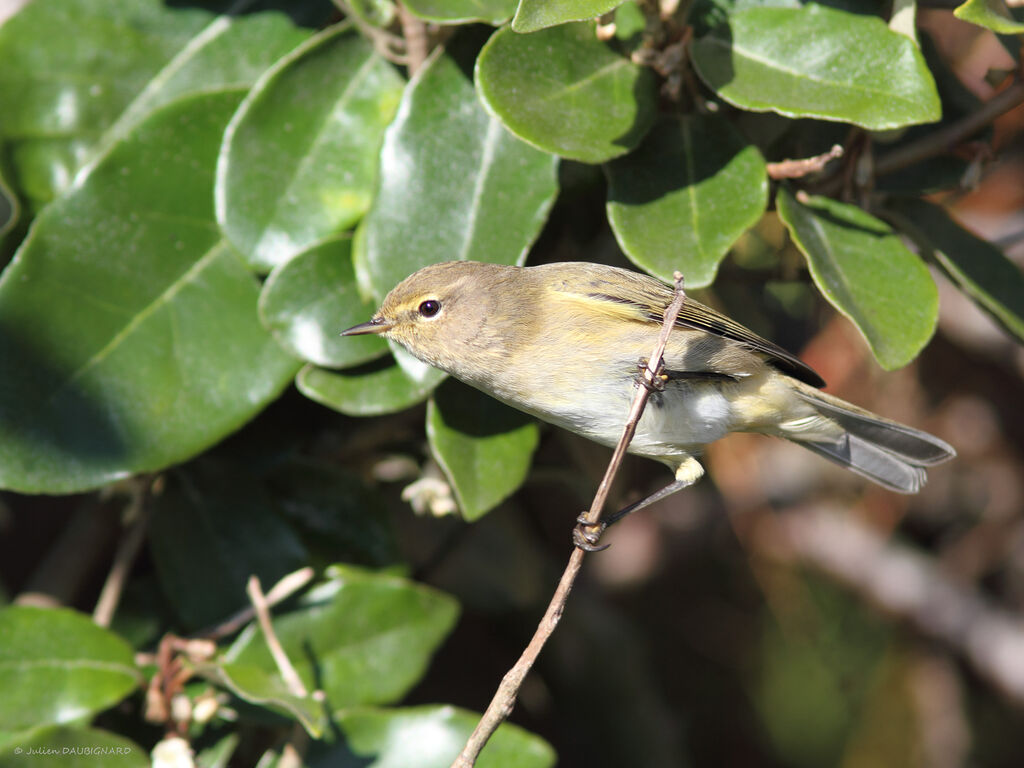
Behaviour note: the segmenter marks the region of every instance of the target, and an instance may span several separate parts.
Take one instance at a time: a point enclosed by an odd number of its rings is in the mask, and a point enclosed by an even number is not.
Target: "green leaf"
[[[308,695],[304,697],[292,694],[276,669],[270,670],[249,664],[215,662],[198,666],[195,670],[202,676],[224,687],[235,695],[247,702],[261,706],[267,706],[292,716],[299,721],[311,736],[318,738],[324,733],[327,717],[322,704]]]
[[[874,130],[937,121],[942,112],[934,81],[917,46],[910,39],[889,29],[881,19],[844,12],[810,3],[802,8],[755,8],[730,15],[727,21],[693,44],[690,55],[701,78],[726,101],[747,110],[772,111],[791,117],[809,117],[853,123]]]
[[[352,262],[351,241],[348,236],[339,236],[324,241],[301,252],[275,269],[264,284],[259,303],[260,319],[287,351],[299,358],[327,367],[343,367],[355,365],[383,356],[389,349],[382,339],[376,336],[340,337],[340,332],[369,318],[376,308],[372,302],[363,300],[358,289]]]
[[[297,610],[273,618],[275,633],[308,690],[320,687],[333,708],[388,702],[400,698],[421,677],[434,651],[453,626],[459,610],[455,600],[440,592],[393,576],[379,574],[349,566],[332,566],[329,570],[330,580],[304,595]],[[252,627],[241,634],[229,653],[229,661],[274,672],[276,668],[263,637]]]
[[[379,768],[401,768],[407,766],[418,768],[448,768],[458,755],[479,719],[480,715],[450,706],[426,705],[393,709],[359,707],[338,712],[334,719],[343,741],[328,737],[333,742],[314,745],[307,764],[314,768],[358,768],[369,765]],[[557,762],[554,750],[541,738],[509,723],[503,723],[487,743],[475,764],[477,768],[551,768]]]
[[[167,474],[165,489],[155,500],[155,513],[150,524],[150,552],[166,598],[187,628],[195,630],[222,621],[249,603],[245,588],[250,575],[257,575],[266,589],[307,562],[306,551],[291,527],[280,517],[266,488],[255,475],[225,462],[204,459]]]
[[[452,485],[464,519],[474,521],[493,508],[519,487],[527,476],[539,434],[538,426],[532,418],[501,403],[475,389],[450,379],[437,389],[428,406],[427,417],[427,434],[433,453]]]
[[[622,249],[634,264],[671,283],[675,269],[683,272],[688,287],[703,287],[712,283],[720,263],[734,242],[761,217],[767,203],[768,184],[764,161],[756,147],[747,143],[725,119],[713,115],[664,118],[651,132],[638,150],[606,165],[609,187],[607,208],[609,221]]]
[[[799,203],[786,189],[780,189],[777,201],[778,213],[797,245],[806,257],[814,282],[829,302],[852,321],[867,340],[875,357],[883,367],[890,370],[909,363],[929,341],[936,327],[938,307],[937,289],[925,265],[902,244],[898,235],[887,225],[860,209],[828,198],[815,197]]]
[[[348,0],[345,4],[347,8],[353,15],[369,25],[382,28],[390,25],[395,19],[396,11],[394,3],[390,0]]]
[[[566,24],[529,35],[519,35],[506,27],[494,34],[482,50],[476,64],[477,89],[484,104],[518,137],[547,152],[588,163],[601,163],[636,148],[650,127],[656,114],[656,83],[651,69],[636,65],[596,38],[593,23]]]
[[[622,4],[624,0],[520,0],[511,28],[518,33],[529,33],[568,22],[591,19],[609,12]]]
[[[241,737],[236,733],[228,733],[213,744],[198,752],[195,756],[195,768],[228,768],[230,760],[238,746]]]
[[[925,252],[939,264],[947,275],[959,288],[1017,339],[1024,342],[1024,273],[996,247],[989,242],[976,236],[956,223],[942,207],[918,199],[892,200],[888,207],[901,217],[898,224],[908,232]]]
[[[126,134],[157,107],[188,94],[208,92],[219,87],[249,88],[261,71],[307,35],[278,14],[254,14],[241,17],[217,17],[201,10],[168,8],[160,0],[35,0],[0,27],[0,102],[6,105],[0,132],[8,140],[16,187],[24,191],[34,209],[66,189],[82,164]]]
[[[365,252],[361,255],[374,296],[379,300],[400,281],[421,267],[441,261],[465,259],[501,263],[522,263],[532,242],[538,235],[557,192],[556,159],[517,140],[484,110],[460,61],[465,59],[466,43],[473,40],[465,39],[446,52],[439,49],[408,85],[396,118],[387,131],[381,153],[379,189],[362,228]]]
[[[218,166],[216,193],[217,218],[223,230],[253,268],[266,271],[281,264],[316,241],[354,225],[368,210],[374,189],[377,155],[384,130],[392,118],[402,91],[403,80],[390,64],[374,52],[371,42],[345,27],[337,26],[324,31],[275,65],[249,94],[228,126]]]
[[[83,184],[45,209],[0,280],[0,354],[6,373],[0,392],[0,486],[26,492],[63,493],[95,487],[134,473],[155,470],[191,457],[242,425],[280,392],[298,367],[259,324],[256,309],[259,286],[234,252],[219,239],[212,211],[213,168],[221,133],[240,96],[231,92],[186,99],[156,113],[104,158]]]
[[[379,359],[359,367],[338,371],[331,371],[308,365],[301,370],[296,379],[296,384],[300,392],[316,402],[350,416],[375,416],[402,411],[426,399],[435,386],[444,378],[442,374],[419,381],[412,379],[392,357]]]
[[[1024,23],[1014,18],[1004,0],[968,0],[954,10],[954,15],[963,20],[990,29],[999,34],[1024,34]]]
[[[66,723],[90,716],[115,704],[138,686],[140,677],[135,667],[132,649],[116,635],[94,624],[88,617],[67,609],[46,609],[16,606],[0,609],[0,720],[0,731],[18,731],[46,724]]]
[[[427,21],[449,25],[482,22],[497,26],[508,20],[516,10],[517,0],[407,0],[404,4],[412,14]]]
[[[136,743],[118,735],[97,729],[59,726],[36,728],[24,733],[10,735],[11,739],[0,746],[0,768],[24,768],[29,765],[33,768],[108,768],[113,765],[122,768],[148,768],[151,763],[146,750]]]

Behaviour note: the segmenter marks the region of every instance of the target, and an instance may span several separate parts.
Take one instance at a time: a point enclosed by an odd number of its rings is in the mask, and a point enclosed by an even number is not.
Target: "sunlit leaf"
[[[963,20],[989,29],[1000,34],[1024,34],[1024,22],[1013,17],[1004,0],[968,0],[954,10],[954,15]]]
[[[528,33],[568,22],[585,20],[601,16],[622,4],[623,0],[520,0],[511,27],[518,33]]]

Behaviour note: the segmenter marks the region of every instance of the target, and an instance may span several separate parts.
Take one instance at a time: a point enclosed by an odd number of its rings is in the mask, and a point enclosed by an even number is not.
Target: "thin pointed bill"
[[[394,326],[392,322],[382,318],[374,318],[369,321],[356,325],[342,332],[340,336],[350,336],[370,334],[381,334],[386,332]]]

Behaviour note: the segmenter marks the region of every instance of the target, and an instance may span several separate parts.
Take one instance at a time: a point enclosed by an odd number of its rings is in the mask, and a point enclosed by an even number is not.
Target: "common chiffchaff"
[[[372,319],[345,331],[343,335],[378,333],[403,345],[412,355],[521,410],[608,446],[617,444],[640,379],[639,365],[653,349],[674,290],[647,275],[593,263],[557,263],[527,268],[463,261],[432,264],[408,277],[388,294]],[[956,452],[939,438],[870,413],[820,390],[824,380],[798,358],[711,309],[687,297],[664,352],[663,391],[653,392],[628,451],[667,463],[675,472],[675,483],[644,501],[643,505],[695,482],[704,472],[695,457],[704,446],[732,431],[755,432],[789,439],[896,492],[918,492],[926,478],[924,467],[950,459]]]

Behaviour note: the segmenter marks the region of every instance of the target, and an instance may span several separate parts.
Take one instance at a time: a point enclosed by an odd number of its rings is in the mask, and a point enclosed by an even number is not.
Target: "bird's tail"
[[[943,462],[955,456],[955,450],[944,441],[927,433],[878,416],[835,397],[795,381],[794,392],[814,410],[809,416],[777,425],[772,433],[796,442],[826,458],[892,490],[903,493],[916,493],[926,482],[925,467]]]

